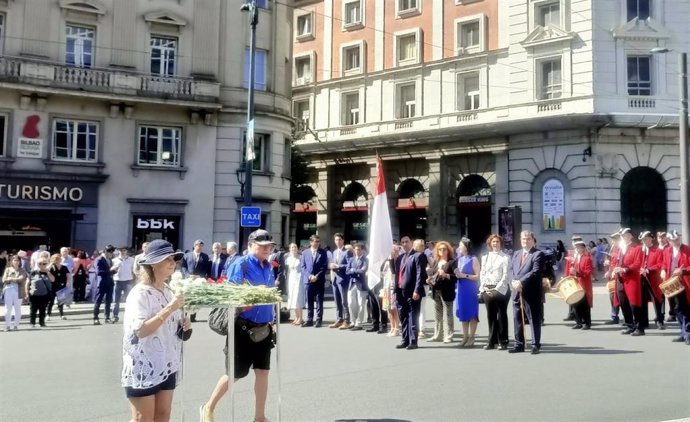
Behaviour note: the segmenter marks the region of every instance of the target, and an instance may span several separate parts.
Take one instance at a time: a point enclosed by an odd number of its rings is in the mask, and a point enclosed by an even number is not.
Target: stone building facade
[[[189,249],[196,238],[220,241],[239,240],[239,210],[242,200],[237,172],[241,167],[247,104],[249,30],[246,13],[239,11],[240,3],[217,0],[164,1],[157,0],[0,0],[0,247],[30,249],[45,243],[52,249],[67,245],[90,251],[105,244],[137,246],[143,241],[163,236],[181,249]],[[289,211],[288,201],[291,118],[291,67],[284,65],[292,50],[290,39],[292,9],[278,3],[260,0],[257,48],[256,110],[257,154],[254,176],[255,205],[262,205],[262,224],[279,238],[286,236]]]
[[[617,0],[371,0],[303,0],[294,11],[293,113],[301,126],[299,147],[309,158],[314,173],[310,184],[314,198],[294,207],[295,232],[298,238],[316,230],[326,237],[343,230],[348,240],[365,239],[368,204],[371,198],[376,153],[383,158],[394,234],[456,241],[463,235],[481,243],[489,233],[499,231],[499,209],[519,206],[523,229],[533,229],[540,244],[552,244],[575,233],[590,239],[601,237],[624,225],[636,229],[679,229],[680,217],[678,141],[678,83],[676,54],[651,54],[651,48],[688,49],[690,5],[685,1]]]

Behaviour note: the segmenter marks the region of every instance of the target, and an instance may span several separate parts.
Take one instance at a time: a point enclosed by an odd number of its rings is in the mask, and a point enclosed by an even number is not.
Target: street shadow
[[[364,418],[358,418],[356,419],[336,419],[335,422],[413,422],[410,420],[393,419],[385,418],[372,419]]]
[[[34,328],[25,328],[18,330],[21,332],[26,332],[28,333],[37,332],[62,331],[67,330],[80,330],[83,328],[79,326],[66,326],[64,327],[50,327]]]
[[[612,355],[633,354],[642,353],[642,351],[636,350],[607,349],[602,347],[590,347],[586,346],[582,347],[574,346],[562,346],[550,347],[546,345],[542,345],[541,351],[546,354],[565,354],[588,355]]]

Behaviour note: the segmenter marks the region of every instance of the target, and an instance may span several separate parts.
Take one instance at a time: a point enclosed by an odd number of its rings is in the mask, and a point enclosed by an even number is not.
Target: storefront
[[[491,232],[492,219],[491,194],[491,190],[487,180],[478,175],[474,174],[466,177],[461,181],[457,191],[458,223],[457,221],[461,236],[469,238],[476,247],[481,248]]]

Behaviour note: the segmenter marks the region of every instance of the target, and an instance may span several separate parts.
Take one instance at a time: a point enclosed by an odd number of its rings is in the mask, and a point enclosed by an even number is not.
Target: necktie
[[[527,254],[527,252],[523,251],[521,258],[521,265],[524,264]]]
[[[218,258],[216,257],[214,258],[213,269],[213,274],[214,278],[217,278],[218,276]]]
[[[405,265],[408,255],[404,254],[401,260],[401,262],[398,275],[398,284],[402,289],[403,281],[403,274]]]
[[[316,258],[317,251],[316,250],[312,250],[312,257],[314,261]]]

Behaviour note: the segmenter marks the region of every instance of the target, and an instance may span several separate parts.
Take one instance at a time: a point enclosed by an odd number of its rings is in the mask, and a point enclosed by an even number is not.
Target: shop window
[[[154,75],[163,76],[174,76],[176,71],[177,47],[177,39],[167,37],[151,36],[151,52],[150,73]]]
[[[652,95],[651,68],[651,58],[648,56],[632,56],[627,58],[627,89],[629,95],[634,95],[647,96]]]
[[[139,129],[139,139],[138,162],[139,165],[171,167],[181,167],[181,147],[182,129],[173,127],[163,127],[141,126]]]
[[[254,149],[253,170],[255,172],[270,172],[270,135],[261,133],[254,133]],[[243,152],[242,157],[246,158],[247,153],[246,146],[246,131],[243,135]]]
[[[636,18],[640,20],[645,20],[650,17],[651,7],[651,0],[627,0],[627,20],[628,22]]]
[[[255,52],[255,75],[254,86],[255,90],[263,91],[267,91],[266,65],[268,52],[266,50],[256,49]],[[243,88],[249,88],[249,79],[250,73],[249,69],[250,57],[250,50],[247,46],[245,50],[244,65],[244,71]]]
[[[97,158],[98,132],[98,123],[94,122],[57,119],[53,123],[52,159],[57,160],[88,162],[95,162]]]
[[[92,67],[93,61],[95,29],[86,27],[67,25],[66,28],[65,53],[65,64],[69,66],[88,68]],[[0,52],[2,49],[2,29],[0,29]]]

